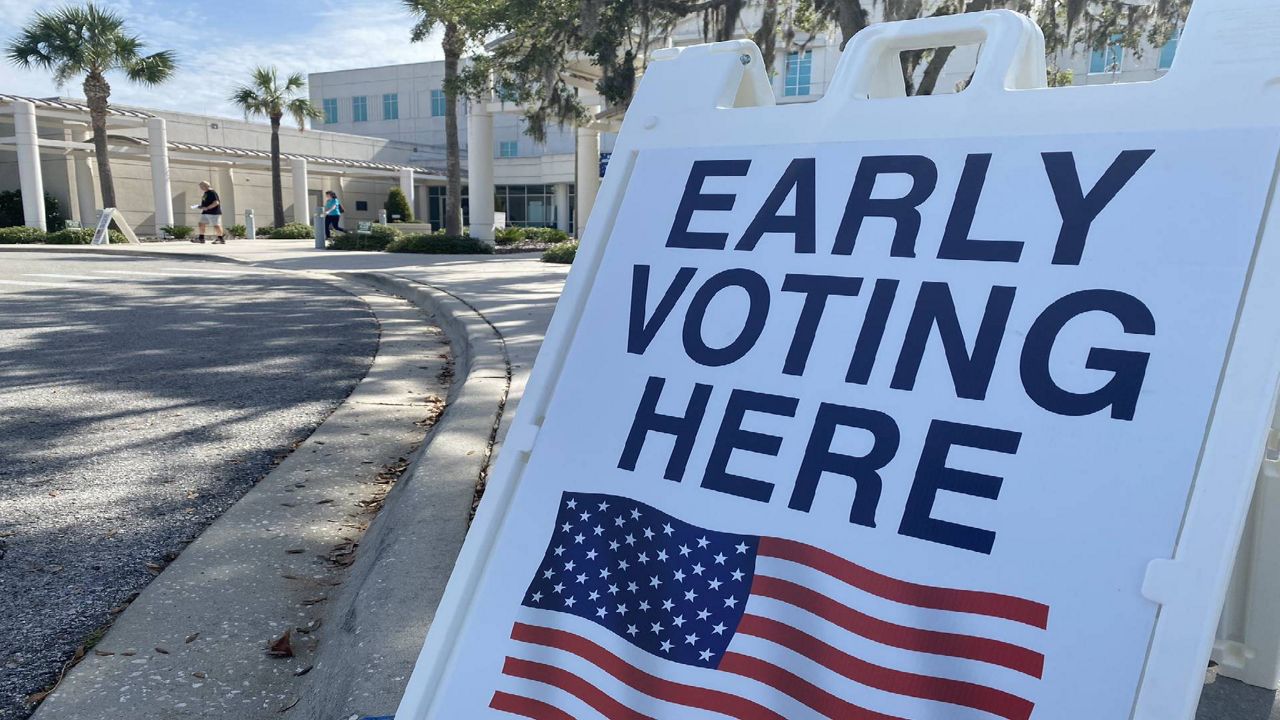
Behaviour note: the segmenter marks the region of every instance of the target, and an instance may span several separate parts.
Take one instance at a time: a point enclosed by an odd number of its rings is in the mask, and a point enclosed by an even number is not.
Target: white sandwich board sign
[[[135,233],[122,214],[117,208],[105,208],[100,212],[97,225],[91,243],[93,245],[105,245],[110,243],[109,230],[113,221],[115,222],[128,242],[134,244],[140,243]]]
[[[1270,1],[1225,0],[1195,5],[1174,70],[1162,81],[1124,87],[1044,88],[1043,39],[1027,19],[1005,11],[873,27],[854,38],[825,97],[805,106],[775,107],[754,44],[728,43],[662,52],[649,67],[620,136],[601,195],[524,400],[397,716],[401,720],[502,717],[563,718],[1188,719],[1193,711],[1266,432],[1277,381],[1280,248],[1269,201],[1280,142],[1280,51],[1248,30],[1275,21]],[[981,41],[984,47],[971,87],[953,96],[894,98],[898,51]]]

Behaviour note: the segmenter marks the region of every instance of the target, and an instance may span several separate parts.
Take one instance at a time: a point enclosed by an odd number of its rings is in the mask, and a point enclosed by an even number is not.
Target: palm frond
[[[321,110],[313,104],[306,98],[295,98],[288,103],[286,109],[287,113],[296,123],[300,131],[305,129],[305,124],[307,119],[317,119],[323,116]]]
[[[165,50],[134,60],[123,66],[126,75],[131,81],[141,84],[151,86],[161,84],[172,77],[176,68],[176,57],[172,51]]]

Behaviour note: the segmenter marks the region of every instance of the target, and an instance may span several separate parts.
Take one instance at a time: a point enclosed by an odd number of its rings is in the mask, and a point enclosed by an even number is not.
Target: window
[[[1159,59],[1158,68],[1164,70],[1170,69],[1175,58],[1182,29],[1178,29],[1172,36],[1165,45],[1161,47]]]
[[[499,157],[505,158],[512,157],[516,157],[518,154],[518,141],[501,141],[499,144]]]
[[[326,98],[322,100],[322,104],[325,124],[335,124],[339,121],[338,116],[338,100],[335,98]]]
[[[357,200],[356,203],[356,211],[363,212],[368,211],[368,202],[364,200]]]
[[[383,94],[383,120],[394,120],[398,119],[398,94]]]
[[[431,92],[431,115],[434,117],[442,117],[446,115],[445,93],[441,90],[432,89]]]
[[[784,88],[784,96],[806,96],[810,94],[812,51],[807,50],[803,54],[796,52],[791,52],[787,54]]]
[[[1121,44],[1122,34],[1113,34],[1108,45],[1103,48],[1094,50],[1091,57],[1089,74],[1120,72],[1122,66],[1124,49]]]
[[[357,96],[352,98],[352,118],[353,122],[364,122],[368,120],[367,103],[367,96]]]

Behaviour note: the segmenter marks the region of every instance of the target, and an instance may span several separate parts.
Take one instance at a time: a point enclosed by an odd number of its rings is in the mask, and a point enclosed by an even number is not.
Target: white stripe
[[[262,271],[246,269],[217,269],[201,267],[165,267],[160,269],[169,271],[190,272],[209,273],[231,275],[265,275],[271,273]]]
[[[106,278],[97,276],[87,275],[60,274],[50,273],[24,273],[22,277],[37,277],[65,279],[84,280],[115,280],[119,278]]]
[[[161,277],[165,278],[170,277],[200,277],[195,275],[175,275],[168,273],[149,272],[139,271],[107,270],[95,271],[104,274],[114,274],[136,276],[140,276]]]
[[[72,286],[64,284],[34,281],[0,280],[0,284],[10,285],[27,286],[60,287],[68,288]]]
[[[865,709],[911,720],[999,720],[998,716],[965,707],[893,694],[858,684],[785,648],[761,639],[748,636],[737,636],[730,646],[730,650],[755,657],[787,670],[843,700]]]
[[[729,693],[771,709],[789,720],[808,720],[822,717],[800,703],[752,680],[717,670],[674,663],[652,655],[595,623],[570,614],[522,607],[516,621],[563,630],[596,643],[636,668],[652,675],[683,684]],[[578,673],[592,673],[583,676],[616,698],[625,686],[611,675],[574,655],[556,651],[559,660],[551,663],[561,667],[574,667]],[[646,697],[647,706],[633,706],[639,711],[664,720],[687,716],[695,719],[709,717],[706,711],[697,711]],[[512,641],[509,654],[534,659],[526,650],[537,646]],[[654,710],[660,706],[668,710]]]
[[[494,690],[545,702],[567,713],[576,720],[591,720],[604,719],[602,715],[570,693],[560,690],[556,687],[525,679],[501,674]],[[491,711],[495,716],[505,718],[514,718],[523,716],[497,711]],[[492,694],[483,702],[486,707],[492,700]]]
[[[757,560],[755,574],[787,580],[827,596],[840,603],[883,621],[921,629],[983,637],[1010,643],[1038,651],[1047,646],[1047,631],[1015,621],[975,614],[915,607],[892,601],[864,591],[807,566],[775,558],[760,556]]]
[[[1007,668],[967,659],[921,653],[879,644],[851,633],[822,619],[783,602],[753,595],[748,604],[746,612],[773,619],[810,635],[858,659],[887,669],[978,684],[1011,693],[1026,699],[1034,699],[1041,684],[1039,680]],[[744,652],[737,647],[747,636],[739,632],[729,646],[730,651]]]

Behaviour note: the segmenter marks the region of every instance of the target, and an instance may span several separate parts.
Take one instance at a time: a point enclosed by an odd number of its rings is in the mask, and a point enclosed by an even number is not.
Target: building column
[[[482,104],[472,104],[467,122],[468,150],[467,154],[469,219],[469,234],[473,237],[488,242],[494,241],[494,169],[493,116]]]
[[[83,226],[91,226],[97,222],[98,200],[98,187],[93,149],[90,147],[74,153],[76,202],[80,215],[79,219]],[[91,144],[91,130],[85,129],[74,132],[74,140],[79,143]]]
[[[308,170],[307,159],[294,157],[290,159],[292,178],[294,210],[294,222],[311,225],[311,209],[309,205]]]
[[[155,231],[158,236],[160,227],[174,225],[174,212],[172,198],[170,170],[168,157],[166,120],[157,117],[147,120],[148,136],[148,144],[151,166],[151,174],[155,214]]]
[[[569,195],[569,183],[555,183],[553,187],[554,191],[554,201],[556,217],[556,228],[567,233],[570,231],[569,219],[570,219]]]
[[[18,171],[23,203],[24,222],[26,226],[47,230],[42,171],[40,160],[36,117],[34,104],[28,101],[14,101],[13,108],[15,123],[15,141],[18,160]]]
[[[416,212],[415,200],[414,173],[412,168],[403,168],[399,170],[399,186],[407,201],[411,214]],[[406,222],[409,218],[402,218]]]
[[[234,166],[228,165],[222,169],[219,183],[222,188],[220,192],[221,207],[224,215],[224,221],[228,224],[236,224],[235,215],[238,208],[236,197]]]
[[[600,131],[588,124],[577,128],[576,209],[576,234],[580,239],[583,235],[600,185],[599,167],[600,157]],[[599,106],[587,107],[588,114],[593,117],[601,111]]]

